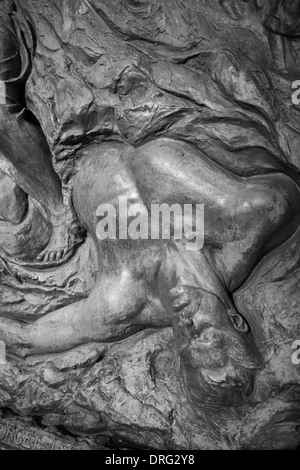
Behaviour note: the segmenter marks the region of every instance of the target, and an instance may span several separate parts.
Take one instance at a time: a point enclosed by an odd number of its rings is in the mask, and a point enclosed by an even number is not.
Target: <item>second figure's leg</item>
[[[64,258],[73,247],[75,243],[75,237],[71,229],[75,216],[64,206],[61,183],[53,168],[51,152],[45,137],[40,127],[30,116],[29,112],[25,111],[23,103],[25,98],[22,96],[24,84],[21,79],[22,71],[22,64],[20,50],[23,46],[19,44],[15,27],[8,10],[5,16],[0,17],[0,83],[1,87],[0,102],[0,152],[5,159],[9,161],[12,167],[10,177],[29,195],[40,204],[47,213],[53,228],[52,236],[48,245],[37,259],[42,262],[58,262]]]
[[[59,261],[64,258],[73,247],[75,240],[75,235],[70,232],[74,217],[64,205],[61,182],[52,165],[52,156],[46,140],[40,128],[34,123],[27,119],[25,110],[16,112],[14,107],[0,105],[0,128],[1,132],[0,143],[0,151],[13,166],[13,179],[20,187],[43,207],[47,214],[53,227],[52,236],[48,245],[38,258],[39,261]]]

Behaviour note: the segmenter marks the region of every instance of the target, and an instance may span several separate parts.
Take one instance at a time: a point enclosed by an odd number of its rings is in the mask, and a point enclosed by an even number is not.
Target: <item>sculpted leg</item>
[[[54,311],[32,324],[25,324],[0,316],[0,340],[5,342],[8,352],[23,357],[41,354],[56,353],[68,350],[82,344],[93,342],[111,342],[120,340],[137,332],[145,326],[138,318],[143,311],[147,312],[147,300],[145,287],[123,270],[120,274],[114,277],[100,279],[89,298]],[[154,323],[153,318],[148,324]]]
[[[87,299],[54,311],[32,324],[25,324],[0,316],[0,340],[4,341],[9,351],[19,356],[24,357],[31,355],[54,353],[68,350],[81,344],[92,342],[112,342],[121,340],[147,327],[152,328],[158,328],[170,326],[170,319],[157,298],[150,293],[145,280],[141,279],[139,269],[133,269],[128,265],[120,265],[116,274],[100,273],[93,290]],[[112,267],[115,259],[109,257],[107,261]],[[138,256],[145,258],[145,253],[142,249]],[[146,261],[149,265],[150,254]]]
[[[38,257],[38,261],[58,261],[65,257],[74,244],[75,240],[74,235],[70,230],[74,217],[64,205],[63,200],[61,183],[59,178],[53,169],[51,152],[40,128],[28,119],[24,110],[17,113],[11,111],[10,107],[0,106],[0,129],[1,133],[0,144],[0,151],[12,165],[9,175],[21,188],[41,205],[50,219],[53,229],[51,240],[46,248]]]
[[[5,165],[9,175],[21,188],[41,205],[46,212],[52,224],[53,230],[51,239],[46,249],[39,255],[38,260],[48,262],[61,261],[73,247],[75,243],[75,237],[71,229],[75,217],[65,208],[63,200],[61,182],[52,165],[52,155],[44,135],[38,124],[33,120],[28,111],[24,110],[22,91],[23,87],[22,80],[22,68],[21,57],[14,24],[7,11],[7,15],[2,19],[0,17],[0,84],[1,88],[0,111],[0,157],[10,163]]]

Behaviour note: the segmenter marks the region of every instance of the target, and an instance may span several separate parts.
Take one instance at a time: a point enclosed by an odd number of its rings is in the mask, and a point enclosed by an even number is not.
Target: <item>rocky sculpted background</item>
[[[300,340],[300,189],[300,100],[292,99],[294,83],[300,79],[300,3],[294,0],[0,0],[0,214],[0,448],[67,449],[137,448],[141,449],[296,449],[300,442],[300,369],[295,356],[295,342]],[[150,208],[151,204],[204,204],[204,246],[198,250],[190,249],[190,239],[168,239],[99,239],[99,204],[112,204],[118,212],[120,196],[127,197],[128,208],[138,203]]]

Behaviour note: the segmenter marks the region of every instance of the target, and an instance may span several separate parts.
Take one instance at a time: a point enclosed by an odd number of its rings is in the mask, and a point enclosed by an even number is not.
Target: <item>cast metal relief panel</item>
[[[295,0],[0,0],[0,449],[47,449],[58,450],[135,448],[140,449],[296,449],[300,442],[300,353],[299,289],[300,285],[300,38],[300,3]]]

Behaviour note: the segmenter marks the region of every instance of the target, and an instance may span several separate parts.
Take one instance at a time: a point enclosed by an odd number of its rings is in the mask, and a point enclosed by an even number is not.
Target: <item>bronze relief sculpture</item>
[[[155,449],[295,449],[299,444],[300,401],[299,366],[292,356],[300,333],[298,302],[300,283],[299,221],[300,217],[299,101],[292,98],[295,83],[300,79],[300,9],[298,1],[272,0],[164,0],[0,0],[0,340],[4,351],[0,367],[0,410],[3,427],[27,419],[33,427],[54,433],[53,442],[62,437],[67,448],[129,447]],[[168,237],[153,236],[150,219],[141,237],[145,213],[158,205],[180,211],[190,208],[189,229],[180,237],[173,217]],[[203,244],[195,246],[197,207],[204,209]],[[120,236],[124,210],[133,231]],[[116,231],[104,237],[100,229],[105,226]],[[104,217],[111,207],[116,219]],[[7,443],[5,429],[3,444],[14,447],[14,442]],[[159,218],[154,231],[163,227]]]

